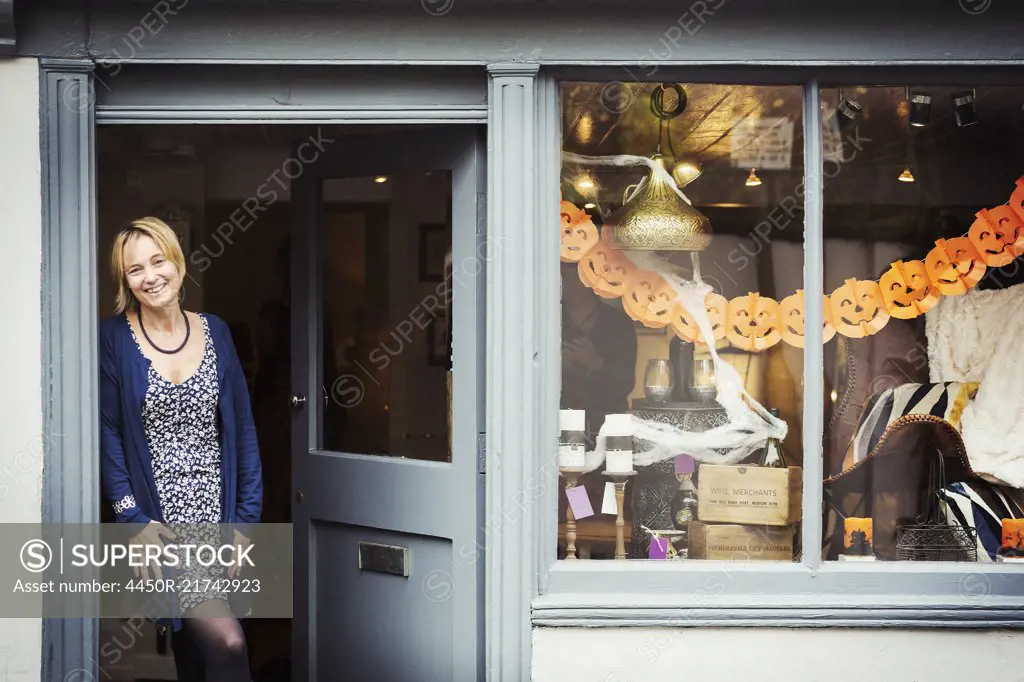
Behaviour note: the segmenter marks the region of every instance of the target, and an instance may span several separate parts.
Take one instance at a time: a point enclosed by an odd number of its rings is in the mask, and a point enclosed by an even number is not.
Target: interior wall
[[[389,275],[391,296],[389,303],[391,329],[401,338],[399,330],[413,327],[406,351],[394,356],[392,391],[393,408],[390,412],[391,442],[397,453],[410,458],[444,460],[447,454],[446,431],[447,399],[444,367],[428,364],[427,309],[433,305],[440,282],[421,279],[419,270],[420,226],[426,224],[448,224],[451,184],[443,174],[411,174],[396,176],[394,190],[397,200],[391,204],[390,238],[391,254]],[[456,271],[459,282],[477,273]],[[388,330],[388,345],[394,349],[398,341]],[[445,243],[451,244],[450,229]]]
[[[43,434],[42,405],[42,321],[41,314],[42,258],[41,171],[39,125],[39,72],[37,59],[0,59],[0,151],[0,204],[3,208],[4,229],[0,230],[0,265],[5,291],[0,300],[0,316],[4,321],[4,332],[0,337],[0,375],[6,388],[0,396],[0,523],[37,523],[41,521],[42,474],[47,441]],[[12,682],[36,682],[41,678],[42,620],[2,618],[0,622],[0,679]]]
[[[102,317],[113,313],[116,288],[110,269],[111,253],[114,238],[120,229],[133,219],[153,215],[168,204],[175,204],[191,212],[191,240],[194,246],[200,244],[204,237],[205,166],[200,159],[140,155],[130,159],[123,157],[101,157],[101,162],[97,164],[98,259],[101,270],[98,282],[98,312]],[[203,272],[188,264],[189,244],[183,244],[189,276],[186,282],[184,306],[191,309],[203,309]]]
[[[947,680],[964,677],[968,668],[972,678],[1017,682],[1024,680],[1016,654],[1024,640],[1024,633],[999,631],[823,629],[664,628],[534,628],[533,637],[532,681],[537,682],[638,682],[671,677],[722,682],[787,682],[798,679],[805,682],[834,682]]]

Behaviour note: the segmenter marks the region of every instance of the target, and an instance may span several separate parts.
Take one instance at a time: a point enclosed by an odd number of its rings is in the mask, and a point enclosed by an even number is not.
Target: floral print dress
[[[217,524],[221,523],[221,458],[218,421],[219,388],[217,370],[217,356],[206,316],[200,314],[205,340],[203,357],[197,370],[180,384],[166,380],[150,363],[147,389],[142,412],[143,421],[151,457],[151,466],[164,522],[178,537],[176,544],[190,543],[217,546],[222,544]],[[180,567],[175,580],[182,615],[198,604],[212,598],[227,599],[226,593],[214,591],[214,582],[225,577],[224,569],[216,563],[206,568],[195,564],[190,568]],[[141,353],[142,347],[132,328],[132,337]]]

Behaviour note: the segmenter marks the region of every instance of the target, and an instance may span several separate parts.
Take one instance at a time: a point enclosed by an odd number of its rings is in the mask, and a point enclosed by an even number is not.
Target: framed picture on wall
[[[426,282],[438,282],[443,281],[444,275],[445,258],[448,248],[447,227],[443,223],[419,225],[419,280]]]

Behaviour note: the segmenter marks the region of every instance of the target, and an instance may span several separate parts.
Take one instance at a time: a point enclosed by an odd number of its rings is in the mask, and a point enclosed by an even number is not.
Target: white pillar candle
[[[586,431],[584,410],[560,410],[559,417],[559,444],[557,461],[560,468],[583,468],[585,464]]]
[[[606,416],[605,423],[605,471],[612,473],[625,473],[633,471],[633,448],[632,444],[633,428],[631,414],[611,414]]]

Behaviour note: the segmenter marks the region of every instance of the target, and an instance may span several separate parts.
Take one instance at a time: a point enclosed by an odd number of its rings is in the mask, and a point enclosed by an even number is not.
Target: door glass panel
[[[446,274],[451,252],[451,174],[447,170],[326,180],[323,189],[323,211],[320,227],[323,321],[321,330],[323,407],[319,441],[325,450],[451,462],[450,431],[451,313]]]

